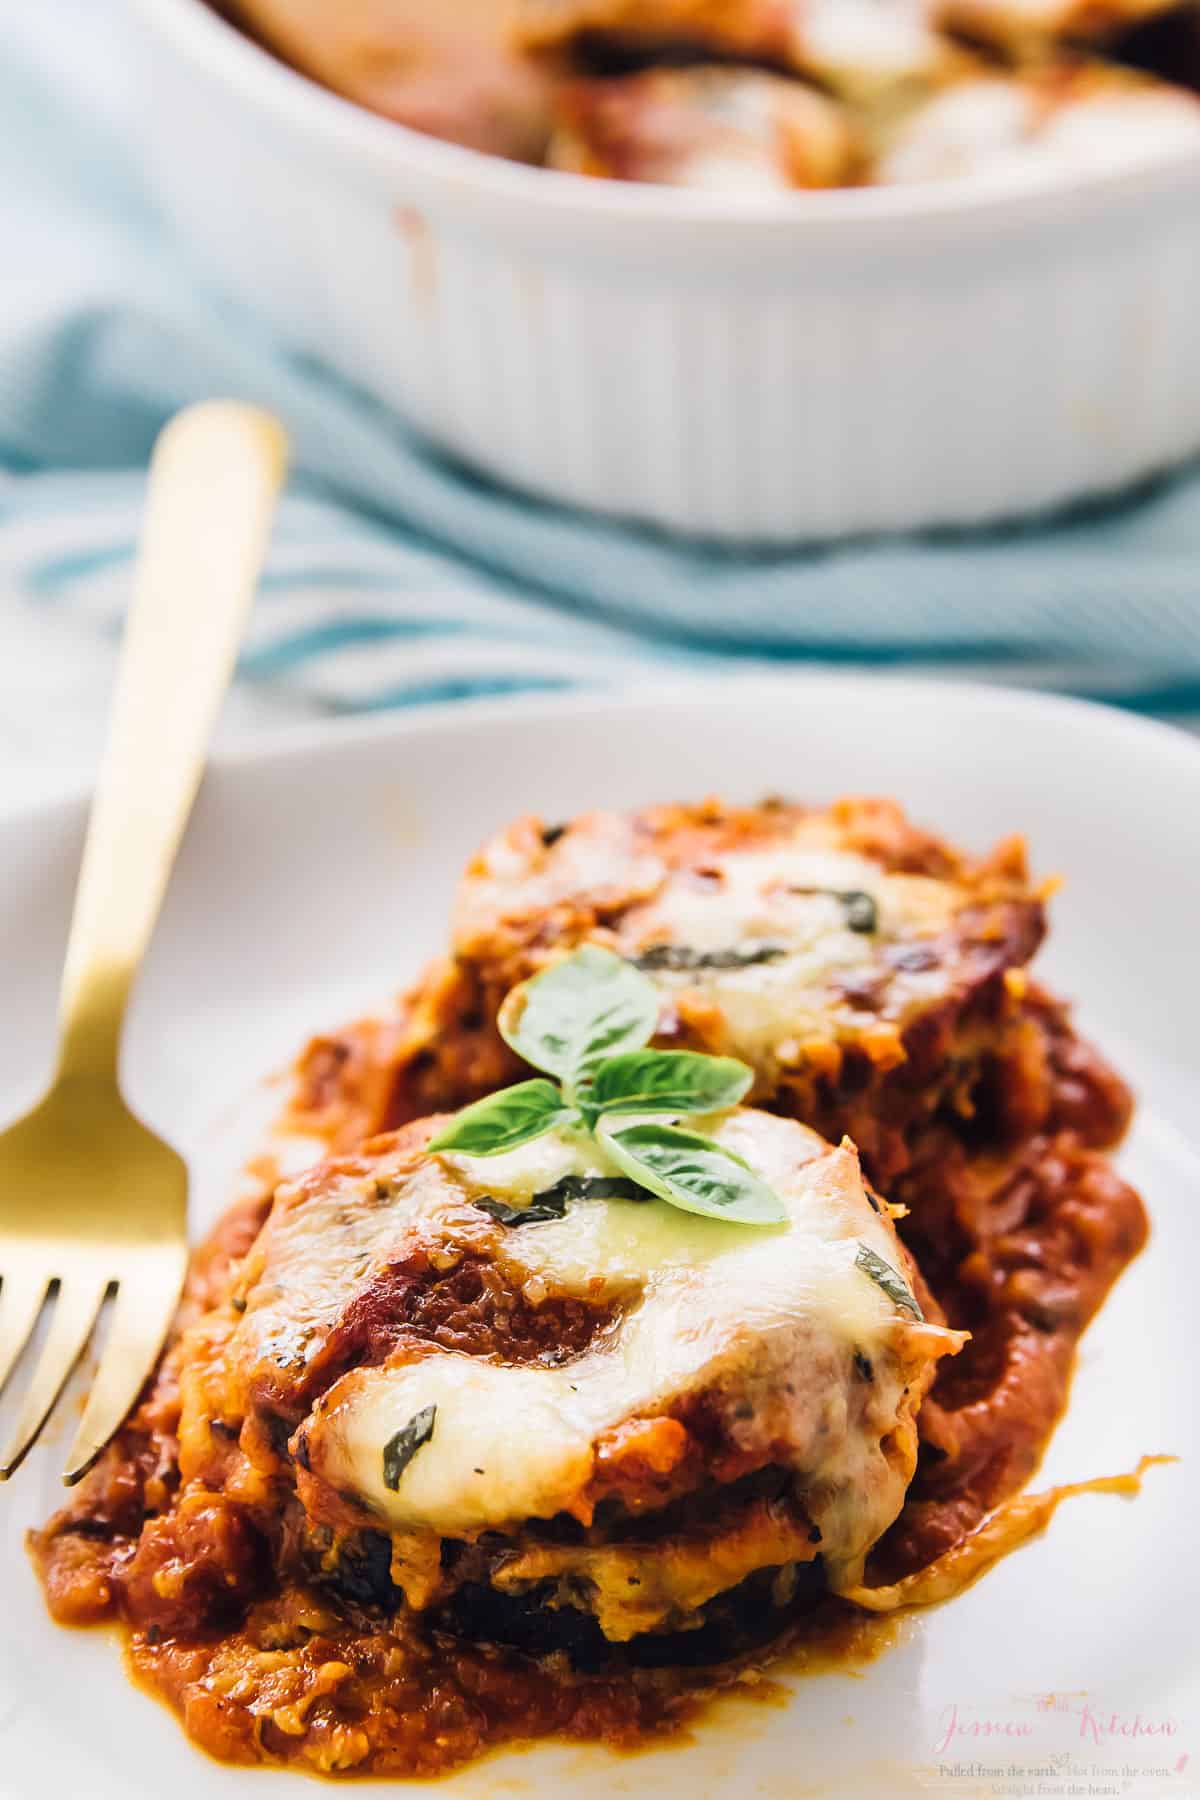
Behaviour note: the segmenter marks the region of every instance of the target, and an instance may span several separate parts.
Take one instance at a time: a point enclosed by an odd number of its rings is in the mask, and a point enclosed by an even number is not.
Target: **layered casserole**
[[[342,1773],[434,1773],[499,1741],[556,1733],[628,1745],[687,1716],[698,1698],[864,1611],[951,1593],[1046,1514],[1004,1511],[1033,1471],[1065,1401],[1078,1337],[1147,1231],[1140,1200],[1104,1158],[1129,1119],[1129,1092],[1026,970],[1045,932],[1045,901],[1015,840],[975,859],[914,825],[890,802],[848,801],[824,810],[771,800],[751,809],[709,804],[516,822],[478,852],[457,895],[450,950],[388,1014],[315,1041],[302,1058],[290,1125],[326,1138],[327,1160],[233,1207],[197,1259],[171,1346],[138,1409],[67,1506],[31,1543],[54,1615],[68,1623],[123,1618],[137,1674],[178,1708],[191,1735],[217,1756]],[[579,1051],[575,1002],[590,1011],[591,1050]]]
[[[462,0],[433,17],[410,0],[363,0],[336,10],[315,1],[238,0],[232,15],[279,54],[352,99],[420,130],[513,159],[593,176],[764,196],[786,190],[934,180],[989,173],[1031,160],[1068,171],[1101,168],[1200,143],[1200,104],[1189,90],[1200,62],[1200,29],[1193,7],[1164,0],[828,0]]]

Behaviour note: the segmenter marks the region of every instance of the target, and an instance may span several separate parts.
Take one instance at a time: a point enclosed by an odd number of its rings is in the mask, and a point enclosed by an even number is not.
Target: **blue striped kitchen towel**
[[[160,227],[137,170],[122,0],[0,0],[0,140],[8,199],[0,288],[0,617],[39,608],[104,634],[117,628],[137,526],[144,463],[157,428],[176,406],[216,392],[254,399],[281,414],[291,430],[298,474],[284,509],[242,667],[243,678],[331,709],[360,710],[457,697],[625,682],[650,672],[783,659],[934,666],[1098,695],[1163,715],[1200,721],[1200,480],[1194,472],[1117,503],[1016,531],[861,544],[820,551],[743,554],[693,546],[513,498],[430,455],[394,420],[308,361],[294,358],[200,279]]]

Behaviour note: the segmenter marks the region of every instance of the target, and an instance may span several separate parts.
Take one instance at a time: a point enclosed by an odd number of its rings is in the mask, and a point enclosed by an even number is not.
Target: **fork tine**
[[[48,1285],[48,1277],[42,1276],[20,1281],[11,1274],[6,1274],[0,1289],[0,1395],[5,1388],[32,1332],[43,1303]]]
[[[15,1472],[44,1426],[70,1374],[86,1345],[109,1282],[105,1279],[64,1277],[54,1306],[49,1334],[39,1359],[13,1435],[0,1466],[0,1480],[6,1480]]]
[[[178,1302],[183,1274],[182,1260],[178,1267],[157,1269],[154,1284],[123,1279],[118,1290],[111,1329],[63,1475],[64,1484],[74,1485],[89,1469],[124,1420],[152,1368]]]

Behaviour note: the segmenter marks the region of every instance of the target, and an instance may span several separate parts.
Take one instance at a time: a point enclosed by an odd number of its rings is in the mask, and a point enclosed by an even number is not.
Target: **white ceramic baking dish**
[[[142,0],[154,64],[146,84],[151,167],[175,223],[229,290],[453,453],[502,479],[545,496],[680,531],[736,540],[791,540],[997,520],[1125,485],[1200,449],[1200,151],[1161,153],[1135,166],[1077,177],[1043,170],[918,187],[791,194],[754,202],[681,190],[592,180],[517,166],[415,134],[352,106],[275,62],[196,0]]]

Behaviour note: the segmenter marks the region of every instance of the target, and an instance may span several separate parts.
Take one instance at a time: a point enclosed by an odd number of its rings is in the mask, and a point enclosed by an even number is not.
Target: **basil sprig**
[[[779,1223],[787,1217],[782,1203],[742,1159],[707,1137],[672,1125],[640,1124],[616,1130],[604,1122],[623,1114],[701,1115],[735,1105],[752,1085],[752,1069],[735,1059],[644,1048],[658,1024],[658,997],[652,982],[632,964],[600,946],[588,945],[511,992],[500,1011],[499,1027],[507,1042],[527,1061],[559,1079],[560,1086],[541,1077],[521,1083],[466,1107],[428,1144],[431,1152],[453,1151],[479,1157],[501,1154],[558,1127],[592,1132],[612,1163],[647,1192],[693,1213],[751,1224]]]
[[[526,1062],[559,1078],[569,1099],[590,1080],[601,1060],[645,1046],[657,1026],[658,998],[655,988],[629,962],[598,946],[586,945],[572,955],[511,992],[500,1009],[498,1024],[502,1036]]]
[[[554,1083],[539,1078],[526,1081],[500,1091],[462,1109],[427,1147],[432,1152],[453,1149],[470,1156],[492,1156],[515,1148],[558,1126],[574,1122],[577,1115]]]
[[[611,1057],[599,1065],[582,1104],[585,1111],[598,1116],[608,1113],[705,1113],[734,1105],[745,1095],[754,1078],[750,1068],[738,1060],[689,1052],[650,1051],[642,1050]]]
[[[779,1224],[787,1215],[779,1198],[744,1160],[699,1133],[649,1122],[618,1130],[604,1128],[601,1140],[618,1167],[668,1203],[688,1212],[750,1224]]]

